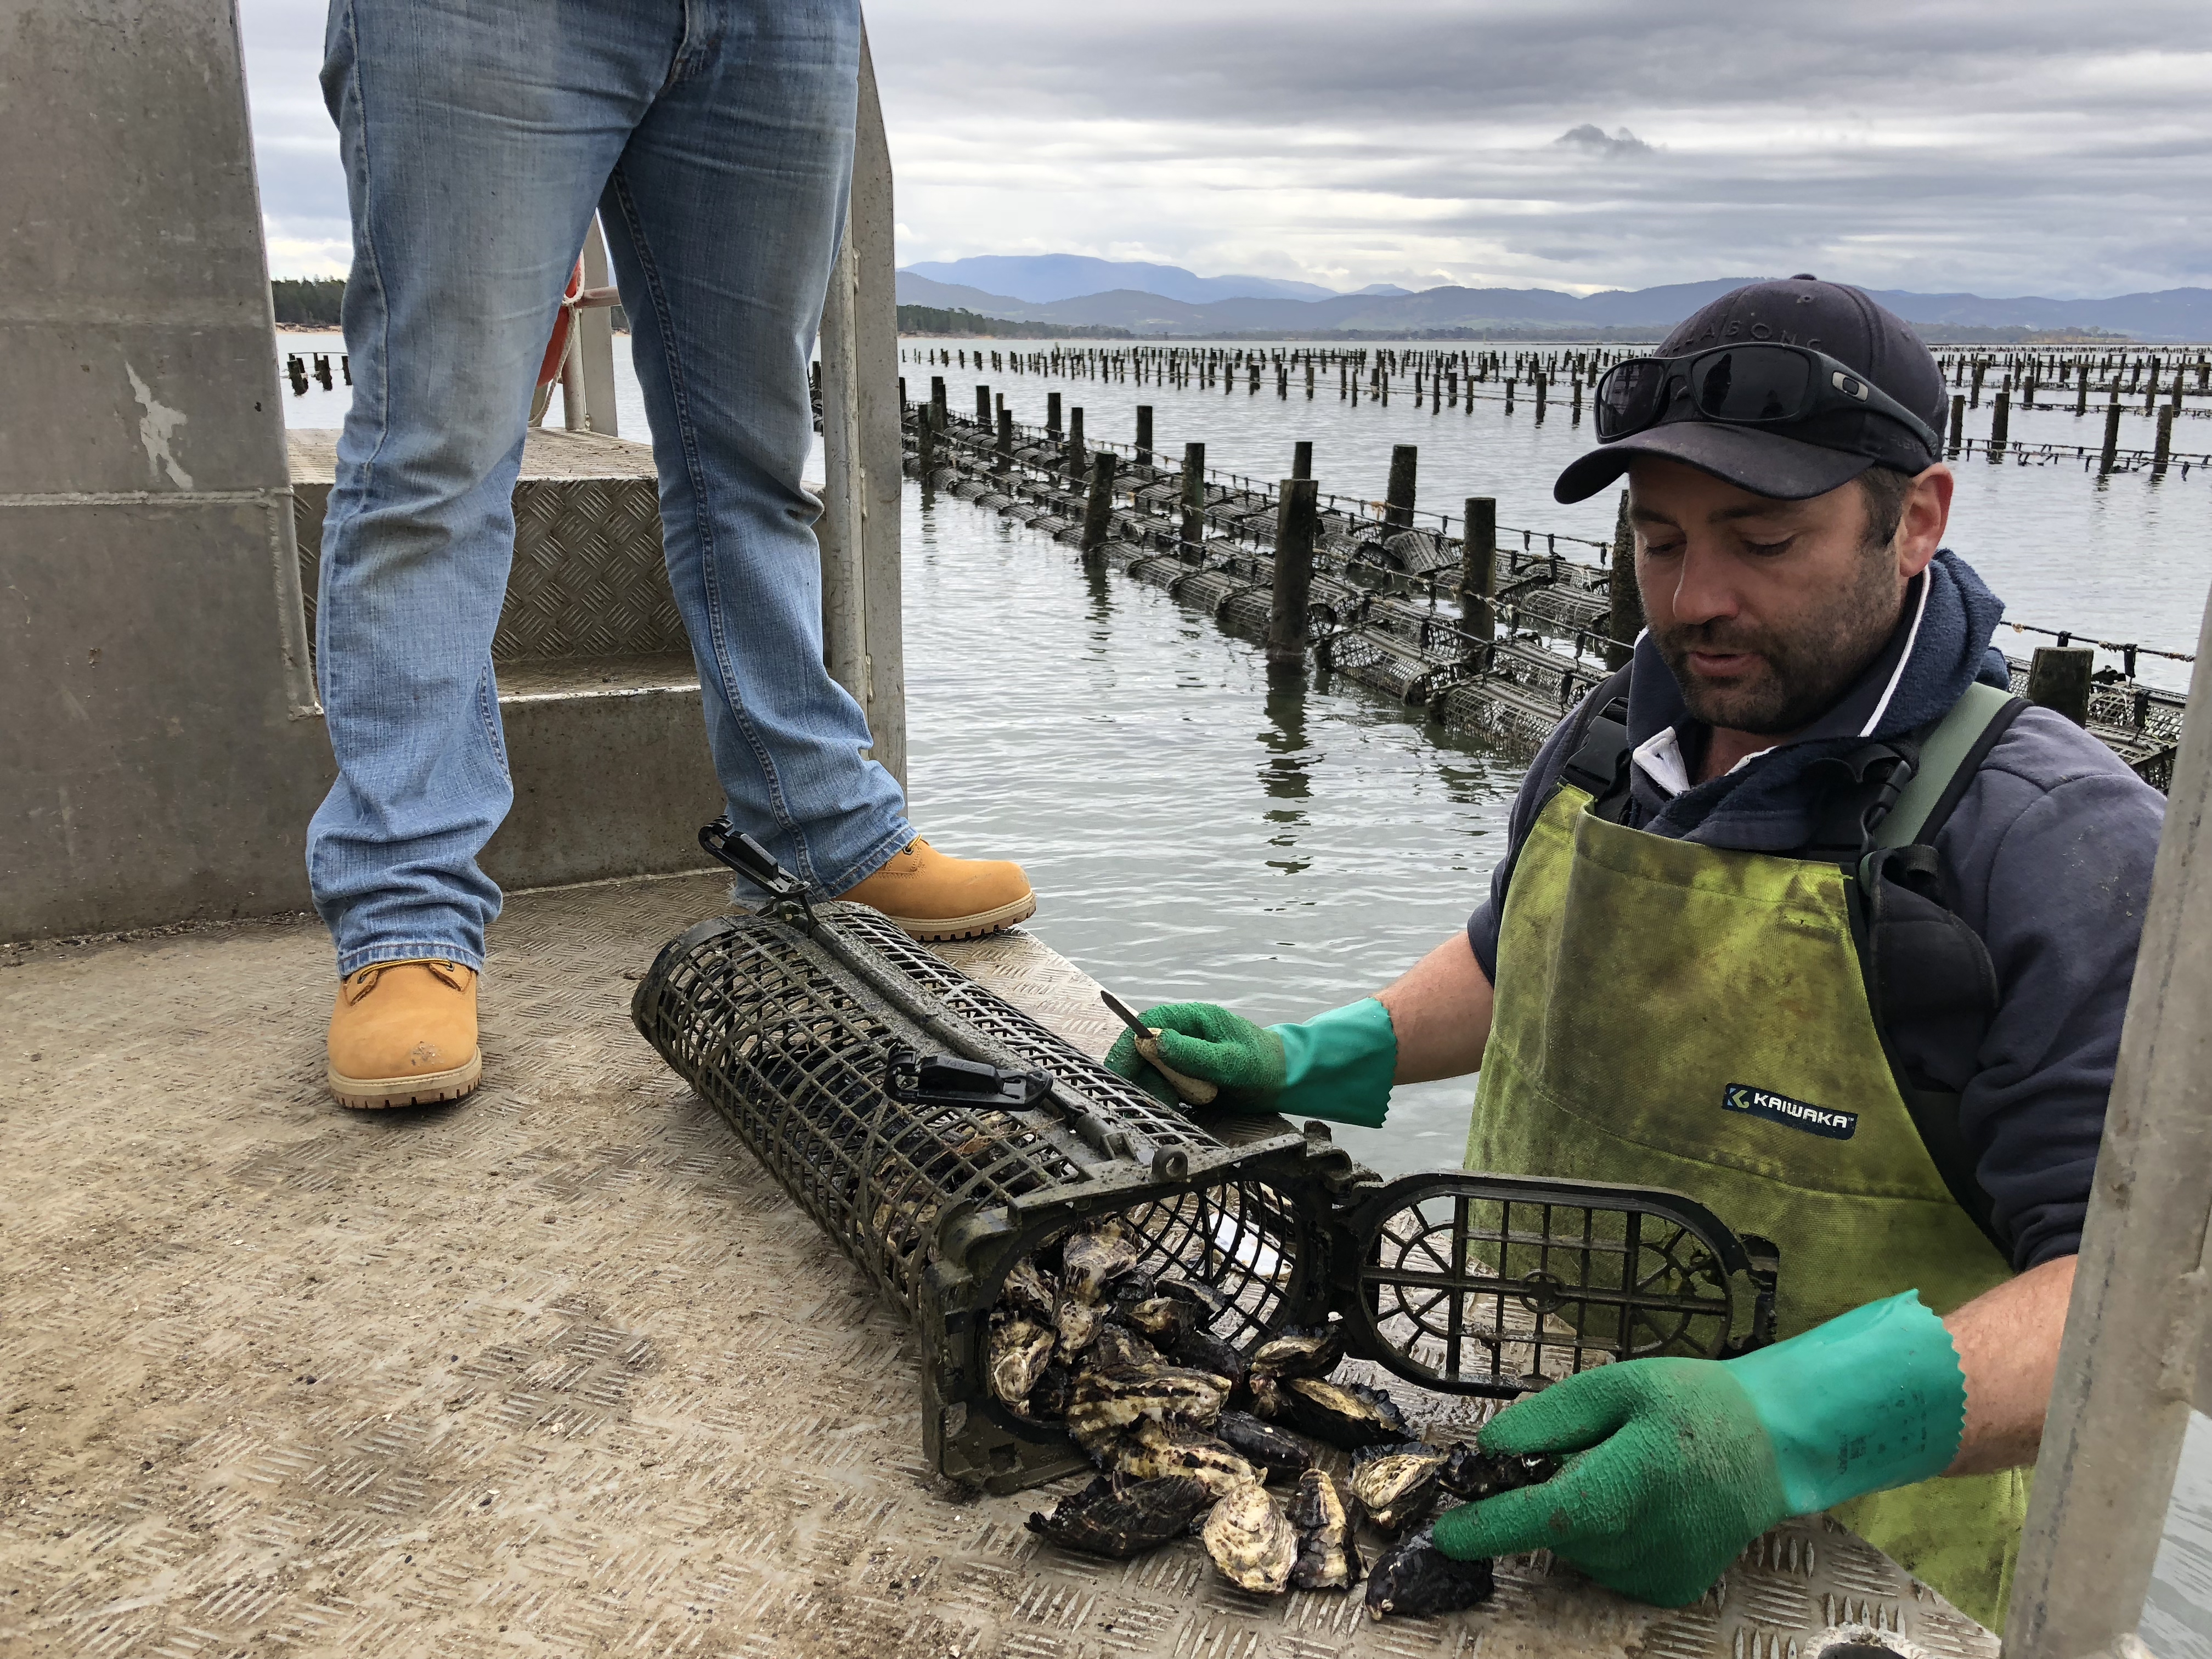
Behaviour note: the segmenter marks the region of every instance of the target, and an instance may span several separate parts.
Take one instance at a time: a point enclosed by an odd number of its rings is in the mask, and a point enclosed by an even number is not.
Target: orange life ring
[[[580,295],[585,278],[584,261],[579,257],[563,293],[562,303],[558,306],[550,336],[536,380],[536,389],[542,398],[550,392],[550,389],[559,379],[567,355],[575,316],[574,301]]]

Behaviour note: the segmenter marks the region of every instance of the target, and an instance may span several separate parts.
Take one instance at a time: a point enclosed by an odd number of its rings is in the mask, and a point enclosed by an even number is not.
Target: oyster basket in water
[[[1430,1389],[1508,1398],[1587,1365],[1646,1353],[1729,1353],[1768,1338],[1773,1264],[1694,1203],[1671,1194],[1443,1171],[1386,1181],[1356,1164],[1317,1122],[1298,1130],[1279,1118],[1186,1116],[1121,1079],[861,906],[783,904],[703,921],[665,947],[635,994],[635,1024],[822,1227],[909,1317],[921,1349],[925,1449],[945,1476],[1005,1492],[1088,1467],[1060,1427],[1017,1417],[985,1385],[985,1335],[1006,1273],[1018,1260],[1085,1223],[1120,1214],[1143,1240],[1146,1267],[1212,1285],[1227,1300],[1212,1334],[1244,1348],[1276,1329],[1341,1316],[1348,1350]]]

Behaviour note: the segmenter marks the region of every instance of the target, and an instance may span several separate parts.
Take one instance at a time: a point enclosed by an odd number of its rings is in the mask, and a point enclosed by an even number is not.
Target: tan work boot
[[[477,974],[465,966],[446,960],[422,959],[370,964],[341,981],[328,1035],[328,1085],[341,1104],[353,1109],[373,1109],[457,1100],[477,1087],[483,1069],[477,1042]]]
[[[877,908],[898,927],[922,941],[978,937],[1003,929],[1033,915],[1036,897],[1019,865],[1008,861],[959,860],[934,850],[926,840],[916,838],[885,865],[838,897]]]

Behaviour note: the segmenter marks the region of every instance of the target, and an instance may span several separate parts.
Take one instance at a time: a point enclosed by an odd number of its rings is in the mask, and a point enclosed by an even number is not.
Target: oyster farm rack
[[[702,845],[770,895],[768,904],[704,920],[663,947],[632,1000],[635,1026],[828,1234],[902,1310],[920,1340],[925,1453],[945,1478],[1010,1492],[1089,1467],[1061,1427],[1017,1416],[986,1385],[985,1340],[1006,1273],[1028,1255],[1104,1216],[1121,1215],[1143,1243],[1145,1270],[1206,1283],[1226,1302],[1210,1334],[1243,1350],[1283,1328],[1340,1320],[1347,1352],[1434,1391],[1510,1399],[1591,1364],[1663,1353],[1715,1358],[1771,1340],[1777,1253],[1765,1240],[1737,1237],[1702,1205],[1668,1191],[1446,1170],[1385,1179],[1358,1164],[1319,1122],[1184,1111],[1159,1103],[862,906],[806,902],[801,882],[720,822],[701,831]]]

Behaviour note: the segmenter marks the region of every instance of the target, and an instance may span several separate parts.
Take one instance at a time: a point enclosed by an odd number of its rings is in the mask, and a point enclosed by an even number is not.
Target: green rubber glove
[[[1574,1453],[1551,1481],[1452,1510],[1436,1522],[1437,1547],[1455,1559],[1487,1558],[1547,1547],[1610,1589],[1662,1607],[1681,1607],[1700,1597],[1748,1543],[1784,1519],[1938,1475],[1955,1457],[1964,1425],[1966,1385],[1942,1322],[1909,1291],[1851,1311],[1789,1340],[1728,1362],[1662,1358],[1605,1365],[1568,1377],[1501,1412],[1478,1436],[1481,1449],[1498,1454]]]
[[[1262,1027],[1215,1004],[1165,1003],[1142,1011],[1144,1023],[1160,1030],[1161,1057],[1178,1071],[1219,1085],[1223,1104],[1243,1111],[1267,1110],[1377,1127],[1385,1119],[1398,1047],[1388,1010],[1370,997],[1300,1024]],[[1106,1057],[1109,1067],[1170,1104],[1177,1099],[1164,1078],[1136,1054],[1133,1034],[1124,1030]]]

